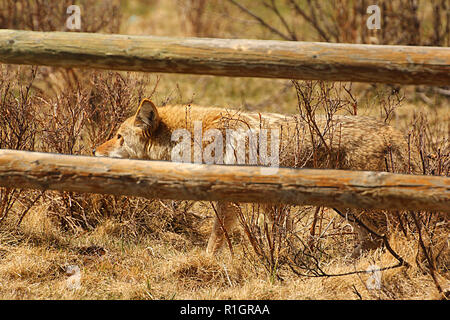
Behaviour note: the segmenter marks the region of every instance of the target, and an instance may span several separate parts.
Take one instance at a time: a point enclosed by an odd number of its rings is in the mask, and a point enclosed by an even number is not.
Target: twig
[[[41,191],[41,193],[35,198],[31,204],[29,204],[27,209],[23,211],[23,212],[20,217],[16,226],[17,227],[19,227],[23,219],[28,212],[40,198],[44,195],[45,191]]]
[[[300,110],[301,108],[301,103],[300,96],[301,96],[306,112],[306,117],[304,116],[302,112],[300,112],[300,115],[308,124],[309,129],[315,131],[316,133],[327,150],[329,154],[331,154],[331,150],[327,143],[326,142],[324,137],[317,124],[315,119],[315,115],[310,104],[310,99],[306,96],[298,82],[299,81],[293,80],[292,81],[296,89],[299,105]]]
[[[364,224],[364,223],[353,215],[352,216],[353,221],[349,220],[356,223],[367,231],[371,234],[378,238],[383,240],[383,243],[388,251],[399,261],[399,265],[395,266],[395,267],[399,266],[403,266],[408,267],[409,265],[406,261],[395,252],[390,245],[387,238],[385,234],[381,235],[377,233]],[[349,217],[345,215],[337,209],[333,208],[334,211],[338,213],[341,217],[349,219],[347,218]]]
[[[298,5],[295,1],[296,0],[290,0],[290,2],[294,8],[296,12],[302,16],[306,21],[312,25],[323,39],[325,42],[329,42],[330,40],[323,29],[317,24],[317,21],[314,14],[313,18],[309,17]],[[312,8],[311,6],[311,10],[312,12]]]
[[[441,286],[440,285],[435,274],[435,269],[434,262],[430,256],[430,255],[423,241],[421,229],[420,224],[418,220],[415,212],[411,211],[410,210],[410,214],[412,217],[416,226],[418,232],[419,238],[418,240],[422,250],[429,265],[429,268],[430,274],[432,278],[439,293],[444,297],[444,293]],[[429,250],[431,251],[431,246]]]
[[[362,300],[362,296],[361,295],[357,290],[354,284],[353,286],[352,284],[353,292],[358,296],[359,300]]]
[[[278,9],[275,3],[275,0],[271,0],[271,2],[272,3],[268,4],[265,2],[263,2],[263,4],[274,12],[280,20],[283,25],[286,29],[289,34],[292,41],[298,41],[297,37],[295,33],[290,27],[287,22],[281,14]]]
[[[357,274],[370,273],[392,269],[400,267],[406,265],[399,262],[398,264],[392,266],[384,267],[378,269],[364,270],[360,270],[334,274],[330,274],[324,273],[322,270],[322,274],[312,275],[304,274],[300,273],[293,268],[291,264],[288,265],[291,269],[296,275],[308,277],[335,277],[352,275]]]
[[[313,219],[310,230],[310,238],[309,245],[312,250],[314,243],[315,231],[316,223],[318,218],[318,214],[321,208],[319,205],[318,207],[316,207],[314,214]]]
[[[286,40],[292,40],[291,38],[280,31],[270,25],[260,17],[249,10],[234,0],[227,0],[230,2],[241,9],[241,10],[249,15],[255,19],[263,26],[269,30],[273,33],[278,35],[282,38]]]
[[[3,199],[1,199],[0,212],[0,213],[4,214],[0,217],[0,223],[4,220],[5,220],[10,210],[16,201],[18,197],[13,197],[16,192],[21,192],[14,188],[15,189],[6,188],[3,194]]]
[[[224,225],[223,221],[220,217],[212,201],[210,203],[215,213],[216,217],[220,224],[220,226],[223,232],[229,248],[231,254],[233,257],[233,250],[230,238],[226,229]]]

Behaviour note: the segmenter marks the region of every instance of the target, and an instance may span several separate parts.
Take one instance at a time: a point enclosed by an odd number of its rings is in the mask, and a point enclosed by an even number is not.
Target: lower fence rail
[[[105,158],[10,150],[0,150],[0,187],[12,188],[69,191],[180,200],[192,200],[275,203],[281,203],[297,205],[318,205],[330,207],[403,210],[428,210],[450,212],[450,178],[439,176],[409,175],[383,172],[313,169],[275,168],[235,165],[215,165]]]

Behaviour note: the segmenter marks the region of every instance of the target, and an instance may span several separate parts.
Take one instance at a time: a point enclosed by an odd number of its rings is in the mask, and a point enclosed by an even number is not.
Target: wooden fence
[[[450,178],[446,177],[395,174],[380,172],[279,168],[271,174],[261,172],[260,167],[252,166],[231,166],[192,164],[161,161],[151,161],[89,157],[9,150],[0,150],[0,186],[53,190],[136,196],[151,198],[195,200],[223,200],[241,202],[262,202],[283,203],[299,205],[321,205],[340,208],[344,207],[386,209],[436,210],[450,212]]]
[[[0,30],[0,63],[96,68],[118,70],[296,79],[315,79],[337,81],[379,82],[409,84],[450,85],[450,48],[364,45],[278,41],[182,38],[75,33]],[[261,174],[261,167],[184,164],[168,162],[99,158],[7,150],[0,150],[0,187],[15,188],[34,188],[44,190],[60,190],[172,199],[201,200],[223,200],[241,202],[266,202],[380,209],[418,209],[450,212],[450,178],[446,177],[406,175],[376,172],[279,168],[274,175]]]
[[[450,85],[450,48],[349,44],[285,41],[230,39],[184,38],[120,35],[68,32],[42,32],[7,30],[0,30],[0,63],[23,64],[69,67],[84,67],[117,70],[214,75],[223,76],[279,78],[292,79],[394,83],[405,84]]]

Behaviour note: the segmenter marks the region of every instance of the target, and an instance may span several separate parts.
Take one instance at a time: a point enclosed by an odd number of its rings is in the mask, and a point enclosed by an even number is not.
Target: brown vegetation
[[[442,299],[449,288],[450,253],[448,246],[449,224],[447,215],[434,212],[399,212],[387,220],[388,237],[384,249],[368,252],[356,260],[350,258],[355,235],[345,216],[341,218],[328,208],[281,206],[270,223],[265,219],[258,204],[251,204],[241,210],[240,219],[244,232],[230,234],[228,239],[234,251],[222,250],[219,260],[203,254],[214,213],[209,203],[183,201],[147,200],[138,198],[0,188],[0,298],[24,299],[63,298],[105,299]],[[94,146],[108,139],[143,97],[152,97],[158,104],[179,103],[215,104],[254,111],[303,112],[314,129],[314,114],[348,114],[371,115],[399,127],[407,134],[410,158],[417,161],[422,174],[449,176],[450,158],[448,96],[442,90],[342,84],[255,79],[230,79],[197,76],[163,75],[34,67],[0,66],[0,148],[89,155]],[[180,1],[156,1],[143,20],[127,20],[131,14],[112,5],[114,19],[95,20],[98,12],[109,10],[97,1],[80,1],[94,13],[83,18],[83,30],[93,32],[128,32],[170,35],[196,35],[270,38],[274,34],[229,2]],[[340,21],[355,23],[364,16],[362,9],[346,6],[346,1],[337,1],[356,18],[339,20],[333,16],[347,12],[312,5],[302,14],[293,10],[296,18],[286,15],[297,1],[266,1],[266,7],[256,8],[246,1],[239,2],[279,30],[284,23],[280,17],[275,20],[264,9],[278,16],[273,3],[287,22],[283,34],[295,32],[297,40],[322,40],[319,29],[332,41],[358,41],[369,36],[362,29],[339,25]],[[405,4],[403,13],[419,24],[396,20],[409,26],[396,26],[402,33],[385,30],[380,43],[448,45],[448,16],[442,15],[446,1],[433,1],[431,6],[419,1],[421,16],[412,6],[418,1],[381,2],[385,12]],[[28,1],[0,1],[0,27],[35,30],[64,30],[63,1],[33,1],[33,10],[41,9],[58,18],[50,20],[36,13],[30,17],[22,14]],[[69,289],[67,270],[70,265],[80,266],[81,287]],[[381,269],[381,287],[368,286],[373,273],[367,271],[371,265]],[[303,38],[304,30],[317,30],[313,39]],[[193,25],[185,31],[174,20]],[[395,171],[396,164],[388,158],[388,171]],[[294,228],[286,228],[287,216],[291,217]],[[139,8],[141,1],[132,1],[133,8]],[[438,23],[439,28],[421,28]],[[176,13],[177,19],[167,19]]]

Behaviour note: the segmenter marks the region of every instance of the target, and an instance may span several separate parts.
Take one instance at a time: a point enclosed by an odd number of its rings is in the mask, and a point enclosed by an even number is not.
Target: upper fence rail
[[[450,48],[438,47],[347,44],[308,42],[237,39],[186,38],[121,35],[67,32],[44,32],[9,30],[0,30],[0,63],[12,64],[42,65],[64,67],[81,67],[130,71],[196,74],[223,76],[277,78],[291,79],[390,83],[407,84],[420,84],[441,86],[450,85]]]

